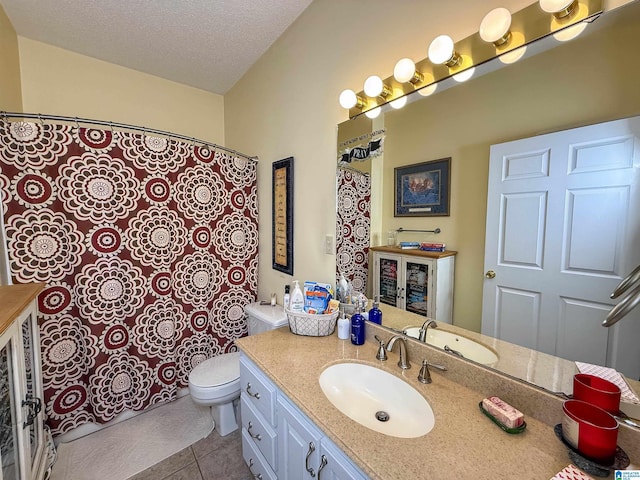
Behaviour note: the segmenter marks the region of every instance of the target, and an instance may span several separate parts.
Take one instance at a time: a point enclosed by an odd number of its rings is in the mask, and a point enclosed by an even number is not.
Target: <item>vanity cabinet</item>
[[[39,335],[37,320],[37,296],[43,287],[40,283],[24,285],[0,286],[0,445],[2,472],[1,479],[30,480],[43,478],[45,465],[44,417]]]
[[[445,323],[452,323],[455,256],[457,252],[453,251],[437,252],[429,252],[418,250],[404,250],[397,247],[373,247],[374,283],[373,293],[374,298],[378,297],[380,302]]]
[[[275,473],[277,466],[276,452],[277,440],[276,406],[277,388],[245,355],[240,356],[240,384],[241,388],[240,405],[240,414],[242,429],[242,442],[243,458],[251,470],[255,478],[259,478],[275,480],[279,477]]]
[[[243,456],[255,478],[286,480],[314,479],[319,480],[367,480],[367,478],[339,448],[323,434],[321,430],[281,391],[246,356],[241,355],[240,365],[242,442]]]
[[[346,455],[342,452],[287,398],[283,395],[278,395],[278,445],[279,449],[278,466],[278,476],[280,480],[292,480],[314,478],[321,480],[363,480],[368,479],[351,461]]]

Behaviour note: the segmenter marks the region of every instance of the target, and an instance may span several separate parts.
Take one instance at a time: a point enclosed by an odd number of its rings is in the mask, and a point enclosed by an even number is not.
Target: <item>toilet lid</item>
[[[222,354],[206,360],[197,365],[192,371],[189,377],[189,382],[195,386],[204,387],[208,387],[220,385],[238,380],[240,376],[240,367],[239,362],[240,356],[240,352],[231,352],[233,353]]]

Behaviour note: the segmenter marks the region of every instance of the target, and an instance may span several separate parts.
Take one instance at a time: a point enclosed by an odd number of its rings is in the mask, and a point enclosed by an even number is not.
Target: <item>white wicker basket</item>
[[[337,319],[339,314],[339,310],[328,314],[310,314],[302,312],[293,312],[289,310],[285,310],[288,318],[289,326],[291,332],[297,335],[312,336],[326,336],[331,335],[334,331]]]

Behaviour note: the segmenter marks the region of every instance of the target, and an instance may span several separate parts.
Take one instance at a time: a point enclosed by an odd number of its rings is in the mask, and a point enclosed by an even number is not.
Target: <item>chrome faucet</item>
[[[419,335],[418,339],[423,342],[426,342],[426,337],[428,327],[437,328],[437,323],[433,320],[427,319],[423,324],[419,331]]]
[[[386,347],[387,351],[391,352],[395,344],[399,339],[400,345],[399,360],[398,365],[402,370],[410,369],[411,365],[409,361],[408,356],[405,339],[403,335],[394,335],[389,341]]]
[[[432,383],[432,380],[430,374],[428,361],[425,358],[422,363],[422,366],[418,376],[418,379],[421,383],[428,384]]]

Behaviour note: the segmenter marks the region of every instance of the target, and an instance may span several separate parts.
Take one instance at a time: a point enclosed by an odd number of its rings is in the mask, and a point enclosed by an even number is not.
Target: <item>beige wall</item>
[[[18,42],[15,30],[14,29],[1,6],[0,7],[0,111],[22,111],[22,100],[20,74]]]
[[[270,291],[277,291],[281,299],[282,286],[293,279],[271,269],[271,162],[289,156],[295,156],[295,270],[293,278],[329,281],[334,280],[335,256],[324,254],[322,250],[324,235],[335,235],[335,187],[336,125],[347,119],[347,113],[338,106],[337,97],[344,88],[361,90],[363,80],[373,73],[384,78],[392,74],[393,66],[400,57],[408,56],[417,60],[425,57],[428,44],[436,35],[447,33],[455,39],[463,38],[476,31],[484,14],[492,8],[504,6],[516,11],[531,3],[527,1],[486,1],[418,2],[411,0],[396,1],[391,8],[385,0],[368,0],[365,5],[355,0],[316,0],[225,97],[225,122],[227,146],[259,155],[260,242],[259,293],[264,300]],[[473,313],[480,307],[477,288],[467,297],[468,286],[482,270],[486,171],[457,178],[452,202],[455,214],[465,217],[470,224],[469,231],[445,224],[450,247],[460,248],[462,265],[457,267],[456,317],[460,310],[464,326],[479,328],[479,320]],[[458,149],[432,149],[411,159],[424,161],[451,155],[486,156],[486,139],[481,145],[478,140]],[[563,118],[562,106],[559,102],[550,112],[535,112],[539,120],[550,114],[557,115],[553,125],[568,126],[572,121],[585,120],[589,113],[588,106]],[[469,98],[449,106],[442,98],[433,104],[436,115],[444,117],[474,105],[478,98]],[[546,87],[564,81],[564,70],[554,69],[544,78]],[[477,125],[468,124],[452,132],[456,138],[472,134]],[[476,209],[464,210],[460,194],[476,199]],[[491,119],[499,124],[511,122],[508,116]],[[605,8],[617,6],[625,1],[605,2]],[[511,131],[496,140],[503,141],[517,132]],[[617,103],[606,107],[610,113],[621,106]],[[466,269],[465,259],[471,259],[472,268]],[[608,87],[600,86],[608,94]]]
[[[281,302],[283,286],[293,278],[271,269],[271,163],[292,155],[295,160],[294,279],[335,282],[335,255],[323,254],[324,236],[329,234],[335,237],[335,189],[336,125],[348,119],[348,113],[338,105],[338,95],[345,87],[360,91],[364,79],[373,73],[385,77],[392,75],[394,63],[402,56],[424,59],[429,41],[439,34],[447,33],[456,38],[463,38],[476,31],[483,15],[493,7],[506,6],[518,10],[531,3],[527,0],[489,1],[460,0],[448,2],[419,2],[415,0],[398,0],[392,4],[382,0],[315,0],[301,16],[271,47],[225,97],[225,125],[227,146],[259,155],[259,215],[260,233],[259,295],[264,300],[271,291],[276,291]]]
[[[78,54],[19,36],[23,107],[25,112],[62,115],[112,121],[164,130],[224,145],[224,101],[222,96]]]
[[[387,134],[384,159],[384,195],[386,208],[382,227],[383,231],[401,226],[405,228],[442,228],[442,233],[431,240],[445,241],[450,249],[457,250],[454,312],[455,324],[480,332],[484,261],[484,248],[489,150],[491,145],[559,130],[640,114],[640,90],[636,81],[640,76],[640,65],[626,60],[636,55],[636,46],[640,44],[640,29],[638,25],[640,10],[638,5],[631,7],[636,13],[635,17],[626,16],[611,29],[593,33],[509,67],[450,89],[385,116]],[[437,159],[452,156],[451,216],[435,218],[393,218],[393,169],[399,166]],[[403,240],[420,240],[410,234],[403,234]]]

